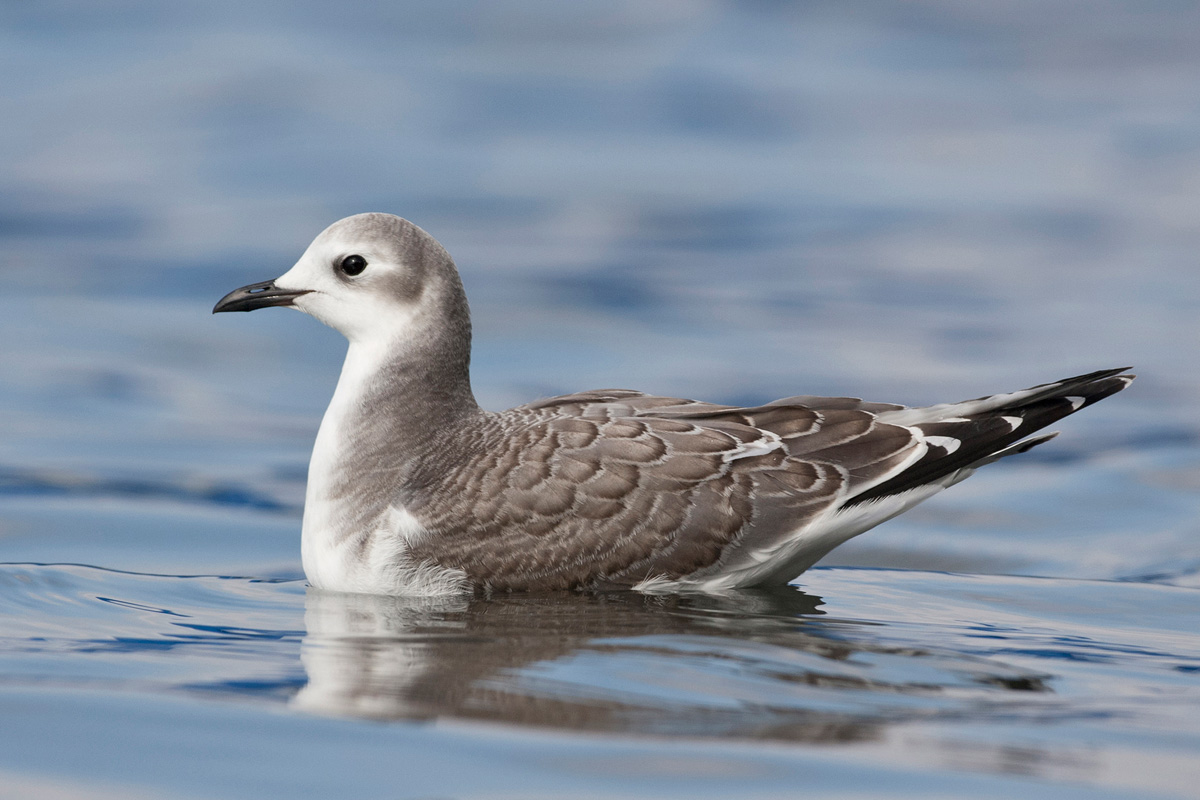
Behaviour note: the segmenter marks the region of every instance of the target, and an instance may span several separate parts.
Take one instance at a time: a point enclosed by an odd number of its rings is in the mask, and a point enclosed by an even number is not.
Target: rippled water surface
[[[120,573],[74,565],[13,565],[0,572],[4,709],[15,725],[4,734],[5,779],[17,784],[50,774],[66,796],[91,796],[96,785],[215,796],[244,795],[263,785],[278,793],[413,796],[790,796],[795,792],[1002,797],[1046,785],[1046,796],[1187,796],[1199,739],[1195,721],[1200,715],[1200,635],[1195,626],[1196,589],[1166,586],[846,568],[817,569],[798,588],[725,597],[648,597],[630,593],[421,600],[321,593],[296,580]],[[1106,784],[1111,794],[1081,787]]]
[[[3,4],[0,14],[0,487],[0,795],[37,798],[246,797],[1200,797],[1200,179],[1200,16],[1186,3],[624,3],[157,3],[60,1]],[[400,213],[432,232],[456,257],[473,304],[476,395],[493,409],[565,391],[613,385],[738,404],[795,394],[851,394],[912,404],[962,399],[1128,362],[1140,375],[1131,389],[1062,423],[1057,441],[997,466],[840,549],[785,590],[720,597],[648,597],[625,593],[425,601],[323,594],[305,587],[299,564],[299,520],[308,452],[345,348],[336,334],[291,311],[210,317],[212,303],[231,288],[284,273],[314,234],[337,217],[370,209]]]

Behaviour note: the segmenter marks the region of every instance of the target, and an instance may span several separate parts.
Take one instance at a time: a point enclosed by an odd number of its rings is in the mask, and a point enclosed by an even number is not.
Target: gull
[[[845,541],[911,508],[991,462],[1031,449],[1056,435],[1039,429],[1125,388],[1134,378],[1123,369],[1103,370],[1018,391],[923,408],[840,397],[793,396],[754,407],[737,407],[616,389],[595,390],[544,399],[498,413],[479,408],[470,384],[471,323],[466,295],[452,258],[434,238],[406,219],[370,212],[339,220],[317,236],[295,265],[279,278],[238,288],[217,302],[214,313],[282,306],[300,310],[342,333],[350,342],[337,386],[319,429],[310,462],[302,527],[302,562],[311,586],[335,591],[399,595],[441,595],[471,592],[627,588],[648,592],[715,592],[788,583]]]

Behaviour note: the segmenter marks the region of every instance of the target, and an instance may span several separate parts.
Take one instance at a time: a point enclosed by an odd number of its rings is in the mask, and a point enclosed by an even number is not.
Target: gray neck
[[[304,520],[304,549],[306,568],[318,551],[346,546],[364,550],[395,508],[400,509],[439,473],[439,465],[458,449],[459,431],[470,427],[471,418],[482,415],[470,388],[470,324],[460,286],[444,303],[432,302],[391,337],[378,337],[370,341],[351,342],[335,394],[321,424],[310,465]]]

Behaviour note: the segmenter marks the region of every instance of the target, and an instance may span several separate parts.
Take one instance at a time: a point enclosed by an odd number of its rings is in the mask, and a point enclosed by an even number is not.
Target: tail
[[[1024,452],[1058,435],[1054,432],[1030,436],[1037,431],[1128,386],[1135,376],[1125,373],[1128,367],[1094,372],[1012,393],[995,395],[957,403],[920,408],[906,408],[879,413],[879,422],[914,428],[922,434],[928,447],[925,455],[902,472],[847,501],[849,506],[949,479],[962,470],[971,470],[1009,455]]]

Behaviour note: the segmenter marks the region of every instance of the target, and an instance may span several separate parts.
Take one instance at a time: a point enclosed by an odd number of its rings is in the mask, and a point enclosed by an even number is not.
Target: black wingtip
[[[922,459],[900,474],[850,499],[847,506],[908,490],[935,481],[960,469],[978,467],[1008,455],[1022,453],[1053,438],[1055,433],[1035,434],[1042,428],[1125,389],[1135,377],[1127,372],[1130,367],[1097,371],[1038,386],[1017,394],[1019,398],[1006,405],[995,407],[974,417],[959,421],[964,425],[973,425],[975,430],[963,429],[972,435],[968,438],[961,437],[962,445],[948,454]],[[998,425],[1008,416],[1020,417],[1017,425]]]

